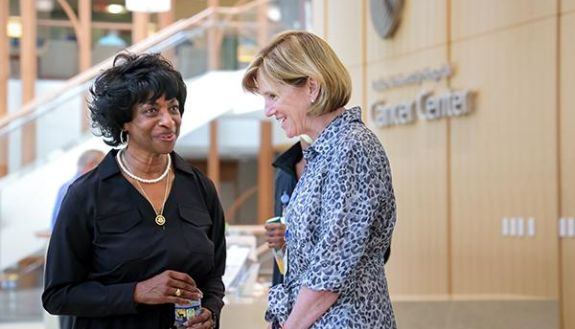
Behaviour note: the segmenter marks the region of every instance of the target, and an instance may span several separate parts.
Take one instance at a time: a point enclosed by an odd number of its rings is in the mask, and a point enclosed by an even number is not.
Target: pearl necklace
[[[124,164],[123,159],[124,158],[123,154],[125,149],[121,149],[116,156],[117,161],[122,171],[127,175],[137,181],[146,184],[153,184],[158,182],[164,179],[168,174],[170,170],[171,166],[171,158],[168,154],[168,159],[167,163],[166,168],[162,174],[158,178],[152,179],[147,179],[137,176],[128,170]]]

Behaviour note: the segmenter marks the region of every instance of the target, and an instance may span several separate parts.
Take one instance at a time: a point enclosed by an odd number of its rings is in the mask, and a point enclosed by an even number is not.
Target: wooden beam
[[[8,107],[8,82],[10,74],[9,57],[9,40],[7,36],[7,27],[9,15],[9,0],[0,0],[0,117],[4,117],[8,112],[7,105]],[[7,135],[3,136],[0,136],[0,177],[5,176],[7,173],[8,154],[7,143]]]
[[[171,0],[170,10],[165,12],[158,13],[158,23],[159,31],[171,25],[175,20],[175,0]],[[162,52],[163,56],[171,62],[174,63],[175,61],[175,47],[170,47],[172,48],[167,49]]]
[[[0,117],[3,117],[7,112],[7,99],[8,95],[7,91],[10,72],[9,71],[10,67],[9,64],[10,56],[9,39],[7,35],[7,27],[9,15],[9,0],[0,0]]]
[[[92,21],[91,0],[79,0],[79,10],[78,14],[79,18],[79,28],[77,36],[79,51],[79,72],[83,72],[87,70],[91,67],[92,32]],[[82,106],[81,127],[81,131],[86,132],[88,131],[90,122],[88,112],[88,107],[86,101],[87,97],[83,97]]]
[[[171,0],[171,7],[169,11],[159,13],[158,16],[158,25],[160,30],[172,24],[175,20],[175,0]]]
[[[79,0],[79,28],[77,32],[77,37],[79,48],[79,67],[81,73],[91,67],[91,53],[92,35],[91,31],[92,23],[91,4],[91,0]]]
[[[70,5],[66,0],[57,0],[59,5],[64,11],[68,17],[69,20],[72,25],[73,28],[77,37],[79,36],[81,28],[80,25],[79,19]]]
[[[36,0],[20,0],[20,12],[22,19],[22,26],[21,47],[20,51],[21,61],[20,65],[22,86],[22,103],[25,104],[35,98],[35,85],[37,78],[37,34],[36,25],[37,21]],[[25,165],[33,161],[36,157],[36,125],[34,121],[24,126],[22,130],[22,139],[21,143],[22,165]]]
[[[256,18],[258,25],[257,34],[257,44],[259,50],[264,47],[268,41],[268,29],[267,6],[267,1],[259,1],[257,9],[257,18]]]
[[[208,0],[208,8],[213,10],[209,18],[208,19],[211,23],[208,29],[208,70],[217,70],[220,65],[220,56],[219,47],[217,43],[217,28],[215,25],[217,18],[216,12],[215,10],[219,3],[219,0]],[[213,119],[210,123],[210,148],[208,152],[208,175],[212,180],[216,186],[219,191],[220,185],[220,158],[218,150],[218,121]]]
[[[132,23],[110,22],[92,21],[91,26],[95,29],[126,31],[132,31]],[[71,22],[67,20],[45,19],[38,19],[38,27],[59,27],[74,28]]]
[[[211,16],[208,19],[210,23],[207,31],[208,53],[208,70],[216,70],[220,68],[220,47],[221,43],[218,42],[218,29],[217,25],[218,15],[216,9],[219,4],[219,0],[208,0],[208,8],[214,9]]]
[[[0,0],[0,117],[4,116],[7,112],[7,85],[10,72],[9,73],[10,65],[9,67],[10,54],[9,39],[7,35],[8,30],[7,27],[9,16],[9,0]]]
[[[133,28],[132,31],[132,43],[134,44],[145,39],[148,35],[148,26],[150,18],[150,14],[143,12],[133,12],[132,15]]]
[[[213,182],[218,191],[220,187],[220,165],[218,145],[219,144],[218,133],[218,124],[217,120],[212,120],[209,125],[209,146],[207,164],[208,170],[207,175]]]
[[[272,134],[272,126],[270,121],[261,121],[260,128],[260,149],[258,159],[258,221],[261,225],[269,218],[273,217],[273,195],[273,169],[272,165],[273,157]]]

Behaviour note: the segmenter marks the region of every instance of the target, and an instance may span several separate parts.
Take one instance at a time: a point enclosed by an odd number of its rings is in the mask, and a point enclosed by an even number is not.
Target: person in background
[[[63,199],[71,183],[84,174],[96,167],[105,155],[101,150],[90,149],[83,152],[80,156],[77,161],[77,170],[73,178],[64,183],[59,189],[57,195],[55,203],[53,209],[51,220],[51,228],[53,229]]]
[[[278,35],[262,49],[248,67],[242,81],[244,89],[264,96],[265,115],[277,119],[288,138],[305,135],[311,139],[309,147],[303,151],[305,169],[284,212],[286,224],[287,270],[283,283],[270,287],[266,319],[274,327],[288,329],[374,328],[395,329],[396,323],[387,287],[384,263],[385,252],[390,244],[396,220],[396,207],[389,162],[383,147],[377,136],[364,125],[360,107],[345,108],[351,96],[351,79],[347,70],[329,45],[316,35],[303,31],[288,31]]]
[[[98,44],[104,46],[126,47],[127,46],[126,41],[123,40],[120,36],[118,31],[116,30],[109,30],[107,34],[103,36],[98,40]]]
[[[53,209],[50,227],[53,231],[62,201],[70,185],[77,179],[91,170],[96,167],[105,155],[101,150],[90,149],[81,153],[77,161],[77,169],[73,178],[67,181],[59,188]],[[58,317],[59,324],[61,329],[73,329],[73,317],[64,315]]]
[[[305,163],[302,152],[302,145],[307,145],[302,141],[298,141],[286,151],[277,157],[272,165],[277,169],[274,187],[275,192],[274,205],[274,216],[283,216],[284,209],[287,207],[291,195],[303,171]],[[265,223],[266,235],[266,241],[270,249],[276,248],[283,249],[285,244],[285,224],[281,223]],[[278,267],[276,262],[274,261],[272,282],[272,286],[283,282],[283,276]]]
[[[222,280],[225,268],[226,248],[224,234],[224,217],[214,184],[203,174],[173,151],[178,137],[187,94],[187,88],[179,72],[159,54],[136,54],[122,53],[115,57],[113,66],[102,73],[91,87],[89,105],[93,131],[102,136],[109,146],[124,148],[110,150],[97,167],[71,184],[63,201],[48,247],[42,301],[44,308],[51,314],[75,316],[74,329],[151,329],[179,327],[196,328],[219,328],[219,315],[223,306],[224,286]],[[196,304],[198,300],[202,303],[195,316],[182,323],[176,323],[175,304]]]

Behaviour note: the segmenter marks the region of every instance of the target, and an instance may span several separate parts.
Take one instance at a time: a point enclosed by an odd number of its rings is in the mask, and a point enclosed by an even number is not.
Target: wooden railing
[[[21,110],[9,113],[0,118],[0,137],[13,130],[51,111],[54,107],[50,105],[58,99],[70,94],[70,90],[75,92],[72,96],[79,94],[88,89],[85,85],[93,79],[100,73],[112,65],[113,58],[108,58],[102,62],[79,74],[69,79],[59,88],[55,91],[47,95],[41,97],[37,97],[24,105]],[[232,26],[230,22],[231,17],[241,14],[253,9],[257,6],[268,2],[268,0],[257,0],[232,7],[214,7],[208,8],[189,18],[180,20],[161,30],[157,33],[127,48],[128,52],[139,53],[147,51],[183,31],[202,26],[207,27],[211,24],[226,24]],[[223,20],[214,21],[210,19],[223,15]],[[213,57],[219,54],[212,54]],[[246,2],[241,0],[239,3]]]
[[[237,212],[241,207],[244,203],[257,193],[258,189],[257,185],[246,190],[236,198],[232,204],[226,209],[225,213],[225,217],[229,224],[233,224],[235,216]]]

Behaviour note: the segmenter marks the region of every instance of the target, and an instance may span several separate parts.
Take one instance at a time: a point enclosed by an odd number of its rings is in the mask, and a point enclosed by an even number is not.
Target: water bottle
[[[285,275],[286,270],[285,253],[285,249],[278,248],[274,248],[272,251],[277,265],[279,270],[282,275]],[[266,223],[283,223],[285,224],[283,217],[274,217],[267,220]]]
[[[185,304],[175,304],[175,315],[174,326],[178,329],[185,328],[185,322],[194,317],[200,314],[201,310],[201,300],[197,299],[198,300],[189,300],[189,302]]]

